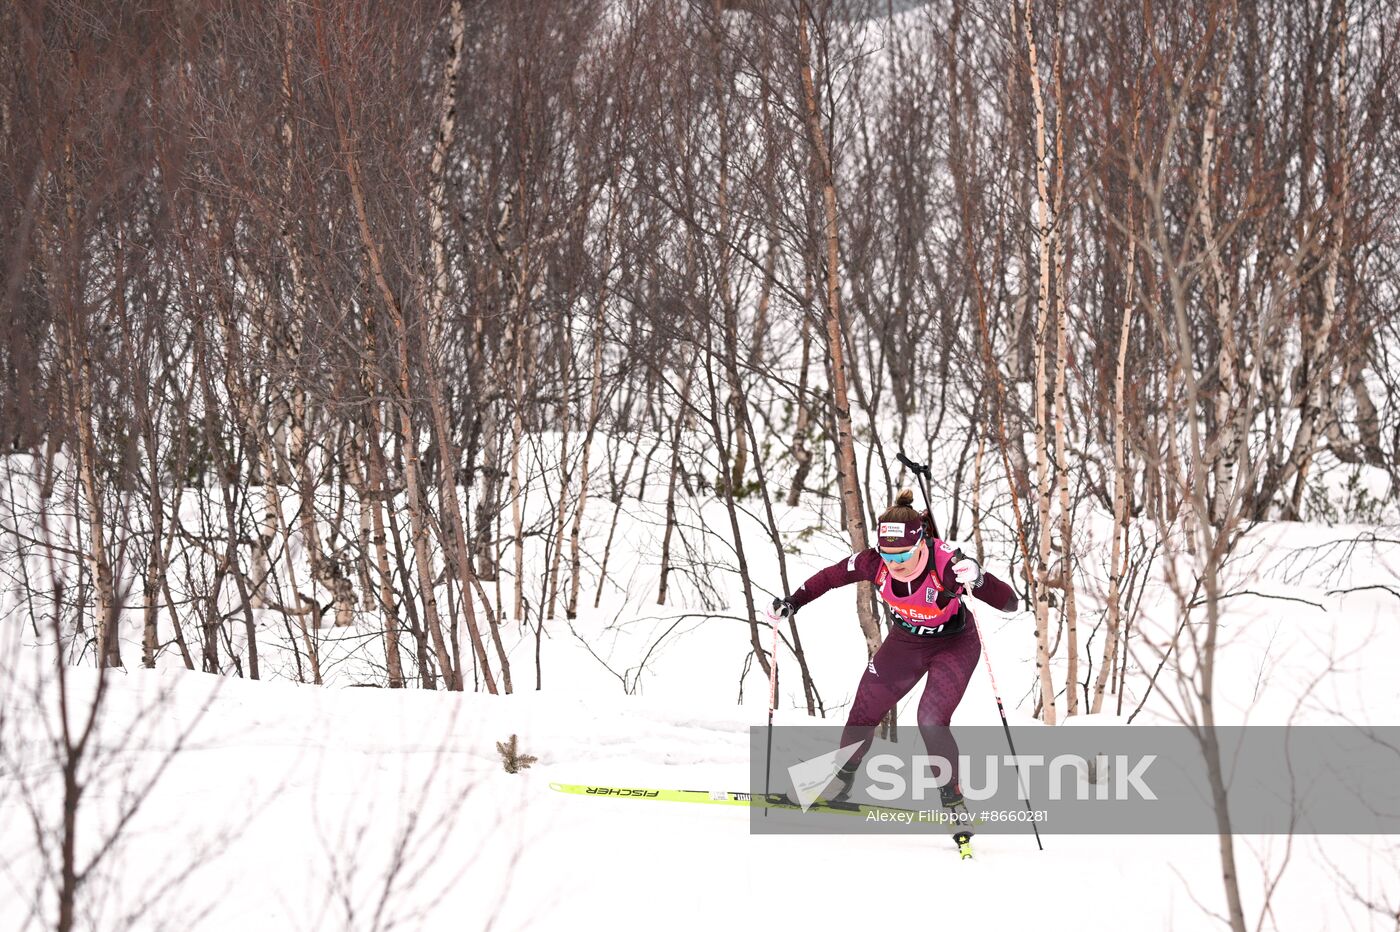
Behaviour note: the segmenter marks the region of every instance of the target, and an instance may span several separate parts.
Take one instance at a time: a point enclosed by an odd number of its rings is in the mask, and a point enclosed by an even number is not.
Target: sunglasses
[[[900,553],[888,553],[883,551],[879,551],[880,557],[885,561],[890,563],[901,564],[910,560],[917,554],[917,547],[923,536],[922,530],[908,551]]]

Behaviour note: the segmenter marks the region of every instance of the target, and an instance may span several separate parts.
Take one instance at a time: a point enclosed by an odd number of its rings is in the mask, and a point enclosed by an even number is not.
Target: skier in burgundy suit
[[[940,539],[929,516],[912,508],[913,492],[905,489],[878,521],[878,547],[867,549],[816,573],[786,599],[775,599],[770,617],[776,623],[832,589],[862,581],[871,582],[889,611],[890,631],[861,678],[841,740],[841,747],[860,741],[862,746],[838,773],[834,800],[845,799],[875,730],[888,712],[926,675],[928,680],[918,705],[917,720],[929,754],[946,759],[953,768],[950,781],[940,788],[943,804],[956,812],[967,813],[956,779],[957,747],[948,726],[982,651],[974,617],[961,596],[965,592],[1002,611],[1016,611],[1018,603],[1014,590]]]

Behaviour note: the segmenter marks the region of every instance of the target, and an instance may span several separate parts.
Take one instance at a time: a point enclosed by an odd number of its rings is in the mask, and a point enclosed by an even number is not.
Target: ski
[[[551,782],[550,787],[556,791],[570,794],[622,798],[643,799],[716,805],[749,806],[753,804],[752,794],[740,792],[711,790],[690,790],[619,787]]]
[[[784,794],[752,794],[747,792],[712,790],[691,790],[633,787],[621,787],[551,782],[551,789],[563,793],[601,797],[641,799],[702,804],[801,810],[801,805]],[[882,815],[898,816],[899,820],[930,824],[934,823],[926,814],[935,810],[915,810],[852,802],[818,801],[808,807],[806,812],[814,812],[879,818]]]

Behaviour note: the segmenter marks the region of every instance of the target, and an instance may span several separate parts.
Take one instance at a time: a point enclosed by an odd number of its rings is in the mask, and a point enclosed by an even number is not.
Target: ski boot
[[[940,795],[943,806],[948,810],[950,822],[954,827],[953,838],[958,847],[960,859],[971,859],[973,855],[970,842],[973,834],[970,828],[973,822],[959,787],[955,784],[940,785]]]
[[[849,805],[848,800],[854,786],[856,773],[859,769],[859,764],[848,764],[837,771],[830,782],[817,800],[817,804],[836,807]]]

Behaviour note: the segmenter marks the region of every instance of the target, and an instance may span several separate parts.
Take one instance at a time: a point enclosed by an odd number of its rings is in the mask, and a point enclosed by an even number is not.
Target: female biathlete
[[[981,653],[980,639],[972,612],[960,596],[965,592],[1004,612],[1016,611],[1019,602],[1013,589],[937,537],[930,517],[913,509],[913,491],[904,489],[878,521],[877,547],[864,550],[816,573],[787,598],[775,599],[769,615],[773,623],[792,614],[830,590],[861,581],[870,581],[889,610],[890,632],[862,675],[840,742],[842,748],[859,741],[861,746],[836,775],[835,792],[827,797],[836,802],[848,795],[860,762],[870,747],[874,731],[889,711],[926,675],[928,680],[918,705],[917,721],[929,754],[947,760],[951,768],[950,780],[939,788],[942,801],[956,819],[966,820],[966,809],[957,781],[957,747],[949,728],[953,711],[961,700]],[[954,835],[965,856],[970,856],[970,832],[963,828]]]

